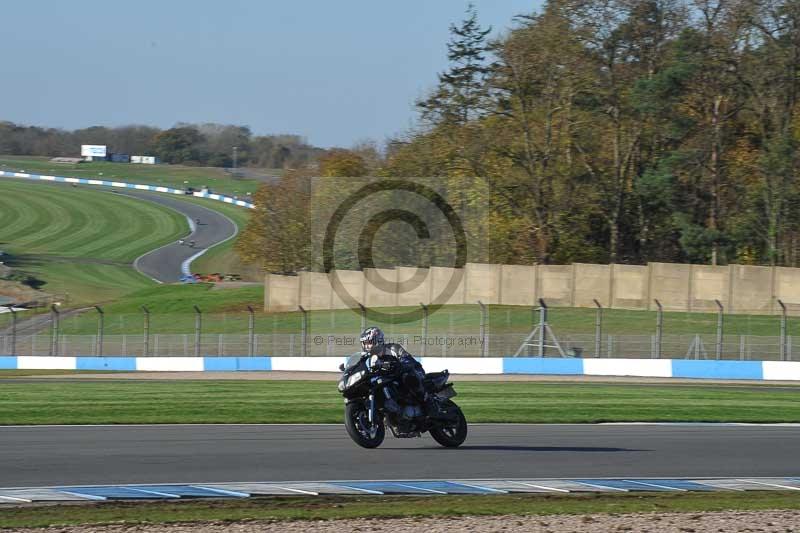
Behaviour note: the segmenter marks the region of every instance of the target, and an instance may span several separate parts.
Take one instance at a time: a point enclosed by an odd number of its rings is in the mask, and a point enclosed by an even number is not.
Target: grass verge
[[[134,270],[131,264],[136,257],[169,242],[186,233],[188,228],[185,218],[175,211],[151,203],[81,187],[77,188],[40,183],[3,179],[0,183],[0,241],[3,251],[12,256],[6,262],[16,270],[34,277],[42,283],[41,289],[48,293],[60,295],[68,306],[113,299],[154,284],[150,279]]]
[[[584,514],[609,514],[683,512],[687,513],[730,510],[750,511],[761,510],[800,510],[800,500],[795,493],[773,492],[721,493],[550,496],[546,495],[495,495],[489,496],[367,497],[259,498],[231,501],[197,501],[144,503],[117,503],[24,507],[0,509],[0,527],[39,527],[82,524],[93,525],[116,523],[134,524],[209,521],[265,520],[328,520],[354,518],[442,517],[472,516]]]
[[[257,180],[244,178],[235,178],[216,167],[200,167],[162,164],[156,165],[129,164],[106,162],[93,162],[74,164],[55,164],[45,158],[14,156],[2,156],[0,160],[0,170],[19,172],[23,170],[28,173],[108,180],[155,185],[182,189],[186,187],[193,187],[198,190],[206,185],[215,193],[244,197],[248,192],[253,193],[261,183]]]
[[[128,381],[111,379],[102,381],[4,382],[0,390],[0,424],[231,423],[340,423],[342,419],[342,400],[332,381]],[[470,422],[527,423],[583,423],[651,421],[676,422],[800,422],[800,405],[795,387],[700,385],[655,385],[506,382],[459,382],[455,385],[459,395],[456,399]]]

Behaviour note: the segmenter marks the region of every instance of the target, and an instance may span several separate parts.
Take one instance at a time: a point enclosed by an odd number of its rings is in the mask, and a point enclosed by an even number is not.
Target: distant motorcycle
[[[351,356],[346,363],[339,366],[342,373],[337,389],[345,398],[345,426],[348,434],[354,442],[365,448],[374,448],[379,446],[385,438],[385,430],[387,426],[396,438],[417,438],[427,431],[441,445],[447,447],[459,447],[467,437],[467,422],[460,408],[450,399],[456,396],[452,383],[448,383],[449,371],[425,374],[424,385],[426,390],[434,395],[435,412],[426,414],[420,401],[402,386],[399,373],[399,366],[396,362],[382,361],[376,356],[365,353],[356,353]],[[387,403],[397,405],[394,410],[387,408]],[[386,402],[389,397],[396,402]]]

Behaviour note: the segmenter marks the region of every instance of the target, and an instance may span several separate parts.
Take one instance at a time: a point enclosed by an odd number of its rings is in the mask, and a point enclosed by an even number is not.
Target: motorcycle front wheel
[[[442,408],[447,411],[456,415],[457,420],[447,425],[439,426],[430,429],[430,433],[436,442],[443,446],[452,448],[460,446],[466,439],[468,430],[467,426],[467,422],[459,406],[449,400],[447,400],[442,403]]]
[[[358,402],[352,402],[345,405],[345,426],[348,434],[355,443],[365,448],[376,448],[382,443],[385,437],[385,428],[381,416],[370,425],[367,408],[365,404]]]

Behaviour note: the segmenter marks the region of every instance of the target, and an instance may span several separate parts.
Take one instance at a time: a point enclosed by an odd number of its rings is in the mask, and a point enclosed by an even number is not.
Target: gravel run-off
[[[360,519],[348,519],[324,521],[255,521],[190,523],[155,525],[123,525],[56,527],[40,529],[2,529],[4,533],[16,532],[35,533],[53,532],[64,533],[223,533],[266,532],[297,533],[311,531],[319,533],[339,533],[343,531],[400,533],[450,533],[456,531],[467,531],[479,533],[502,532],[573,533],[590,531],[595,533],[632,531],[638,533],[745,532],[784,533],[800,530],[800,511],[729,511],[701,513],[650,513],[615,515],[600,514],[586,515],[514,516],[435,518]]]

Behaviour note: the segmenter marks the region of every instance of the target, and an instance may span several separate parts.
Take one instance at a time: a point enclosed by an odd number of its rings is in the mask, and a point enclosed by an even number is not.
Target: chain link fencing
[[[617,309],[549,308],[543,317],[541,307],[456,305],[443,307],[431,313],[421,307],[418,320],[395,323],[386,320],[386,308],[381,308],[383,321],[373,319],[369,309],[283,313],[230,312],[226,313],[168,312],[111,315],[90,310],[61,319],[55,311],[26,327],[22,316],[0,315],[0,355],[39,356],[338,356],[349,355],[359,349],[358,333],[366,324],[382,327],[389,342],[400,342],[414,355],[428,357],[510,357],[514,356],[754,360],[794,360],[793,339],[800,334],[800,322],[785,315],[773,315],[637,311]]]

